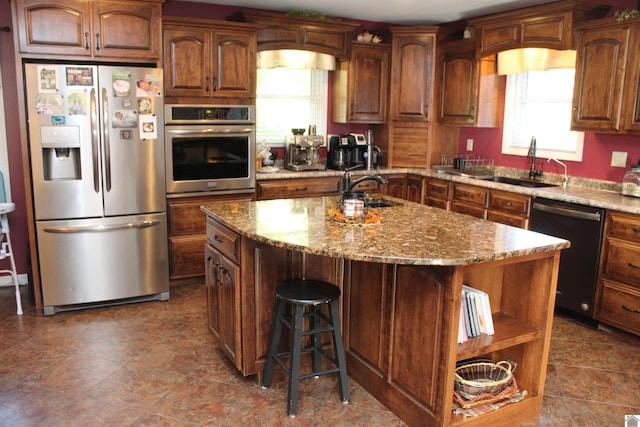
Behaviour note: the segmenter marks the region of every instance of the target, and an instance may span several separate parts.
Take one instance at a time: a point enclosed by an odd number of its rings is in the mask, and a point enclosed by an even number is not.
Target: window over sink
[[[326,135],[328,103],[328,71],[317,69],[301,69],[273,68],[271,69],[257,69],[257,78],[256,117],[257,118],[256,135],[257,141],[263,141],[271,145],[284,145],[284,139],[286,135],[291,135],[291,128],[307,128],[309,124],[315,124],[317,135]]]
[[[527,156],[532,136],[537,139],[537,156],[566,160],[581,161],[583,149],[583,132],[570,131],[575,68],[552,68],[555,64],[544,65],[525,65],[514,71],[503,71],[507,76],[503,133],[502,153]],[[574,67],[574,60],[569,66]],[[543,69],[530,69],[538,67]]]

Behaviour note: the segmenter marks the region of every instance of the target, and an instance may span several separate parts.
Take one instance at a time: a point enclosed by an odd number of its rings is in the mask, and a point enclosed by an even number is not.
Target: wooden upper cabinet
[[[111,1],[61,0],[54,3],[40,0],[15,0],[14,6],[17,19],[20,54],[42,54],[75,57],[98,58],[102,60],[123,60],[138,62],[157,61],[161,55],[161,28],[162,0],[135,1]]]
[[[436,27],[390,27],[393,34],[392,49],[391,96],[391,119],[408,122],[421,122],[426,123],[431,121],[432,109],[435,51],[435,43]]]
[[[386,119],[390,66],[390,47],[386,45],[370,44],[360,44],[354,43],[350,61],[338,61],[333,80],[332,112],[333,116],[332,121],[339,123],[383,123]]]
[[[94,56],[103,57],[134,58],[156,60],[161,58],[161,21],[162,17],[161,2],[155,4],[131,1],[105,1],[101,0],[92,2],[93,12]]]
[[[353,32],[360,25],[328,19],[309,18],[268,11],[247,11],[239,12],[229,17],[230,20],[255,23],[260,25],[257,46],[258,51],[284,49],[294,49],[307,50],[331,55],[341,59],[349,59],[351,53]]]
[[[478,60],[475,55],[476,51],[475,41],[471,40],[461,40],[441,44],[438,55],[440,68],[439,73],[439,99],[438,122],[445,124],[485,127],[500,127],[502,120],[502,111],[504,103],[504,76],[497,75],[497,66],[495,54]]]
[[[534,47],[556,49],[572,49],[572,34],[574,22],[603,17],[611,7],[609,6],[573,0],[565,0],[486,16],[469,20],[470,24],[476,28],[479,41],[477,56],[482,57],[506,50],[519,48]]]
[[[164,55],[165,91],[167,96],[186,97],[254,98],[256,89],[256,49],[257,31],[254,26],[249,27],[245,24],[220,21],[207,21],[176,18],[164,20]]]
[[[640,91],[639,87],[640,71],[640,54],[637,48],[640,42],[640,18],[618,23],[611,19],[588,22],[579,27],[575,35],[577,53],[575,82],[573,102],[572,129],[605,133],[640,133]]]

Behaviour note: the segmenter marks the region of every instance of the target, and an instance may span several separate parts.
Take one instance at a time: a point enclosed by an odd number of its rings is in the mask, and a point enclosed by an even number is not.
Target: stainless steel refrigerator
[[[62,310],[151,299],[165,300],[169,298],[163,126],[162,69],[112,66],[29,63],[24,65],[31,168],[35,211],[38,256],[44,311],[49,315]]]

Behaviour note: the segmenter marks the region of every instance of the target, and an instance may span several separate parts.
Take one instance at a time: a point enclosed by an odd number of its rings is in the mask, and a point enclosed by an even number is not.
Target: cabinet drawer
[[[490,195],[489,208],[498,210],[514,214],[524,215],[528,216],[530,211],[530,204],[531,198],[528,196],[508,192],[504,192],[496,190],[491,190]]]
[[[430,200],[435,198],[439,199],[448,200],[450,193],[450,182],[438,180],[427,180],[427,195]]]
[[[219,223],[210,218],[207,218],[206,229],[207,227],[207,241],[215,248],[234,262],[238,263],[240,251],[240,236],[236,233]]]
[[[426,205],[438,208],[445,210],[449,210],[450,204],[451,203],[447,200],[427,197],[426,201]]]
[[[464,214],[478,218],[482,219],[486,219],[486,209],[482,206],[476,205],[457,202],[454,201],[452,204],[451,211]]]
[[[268,180],[257,183],[258,193],[258,199],[262,200],[282,198],[308,197],[326,195],[334,195],[339,193],[340,189],[340,177],[334,177],[336,178],[310,179]]]
[[[467,204],[471,203],[479,206],[486,207],[489,190],[485,188],[465,185],[463,184],[454,184],[453,198],[454,202],[464,202]]]
[[[354,190],[360,191],[364,191],[370,193],[379,193],[380,191],[380,185],[377,181],[367,180],[360,183],[354,187]],[[354,180],[360,178],[360,176],[354,176],[352,179]]]
[[[603,254],[605,258],[603,270],[602,274],[609,278],[614,278],[620,281],[638,286],[640,289],[640,247],[621,241],[606,237],[605,250]]]
[[[168,238],[170,258],[170,279],[178,279],[192,277],[204,276],[205,272],[204,257],[204,246],[207,238],[203,235],[172,237]]]
[[[197,234],[205,234],[205,215],[201,209],[202,201],[196,201],[191,203],[168,204],[168,214],[169,234],[172,235]]]
[[[499,211],[494,211],[490,210],[487,214],[487,219],[490,221],[513,226],[521,228],[526,229],[528,228],[529,220],[528,216],[516,215],[511,214]]]
[[[608,229],[607,236],[615,237],[636,243],[640,243],[640,219],[638,216],[609,211],[608,214]]]
[[[602,292],[600,300],[596,307],[595,317],[605,323],[613,325],[622,329],[636,334],[640,334],[640,301],[640,291],[617,283],[604,280],[602,284]]]

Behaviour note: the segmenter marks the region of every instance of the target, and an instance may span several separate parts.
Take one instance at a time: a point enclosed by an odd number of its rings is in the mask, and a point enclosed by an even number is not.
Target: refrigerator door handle
[[[71,227],[46,227],[43,231],[50,233],[65,234],[76,233],[99,232],[107,232],[135,228],[142,229],[152,227],[161,224],[161,221],[157,220],[147,220],[147,221],[124,223],[126,224],[110,225],[89,226]]]
[[[99,186],[100,175],[99,162],[99,149],[98,132],[97,113],[96,96],[95,89],[92,87],[90,94],[90,115],[91,137],[91,145],[93,165],[93,178],[94,190],[97,194],[100,191]]]
[[[112,186],[111,181],[111,154],[108,125],[108,118],[109,110],[108,99],[109,93],[107,89],[103,88],[102,90],[103,124],[102,128],[103,132],[103,140],[105,156],[105,183],[106,187],[105,191],[109,192]]]

